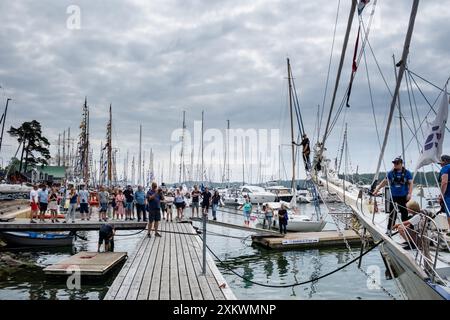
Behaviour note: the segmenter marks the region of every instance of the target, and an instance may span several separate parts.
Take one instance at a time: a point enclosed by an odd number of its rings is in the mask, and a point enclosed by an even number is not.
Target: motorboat
[[[275,202],[277,198],[277,195],[271,192],[267,191],[263,188],[258,186],[254,186],[247,185],[240,187],[240,192],[243,197],[249,197],[251,203],[254,204],[260,204],[270,202]]]
[[[270,186],[265,188],[266,191],[273,193],[277,196],[276,201],[283,201],[290,202],[294,195],[293,194],[291,191],[291,189],[283,186]]]

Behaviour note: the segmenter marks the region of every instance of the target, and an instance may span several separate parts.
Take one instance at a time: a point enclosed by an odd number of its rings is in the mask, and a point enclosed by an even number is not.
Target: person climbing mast
[[[302,142],[299,144],[294,141],[293,142],[294,145],[298,146],[302,146],[303,148],[302,152],[304,164],[305,164],[305,170],[307,171],[309,170],[311,166],[310,163],[310,152],[311,154],[310,145],[310,141],[305,132],[302,136]]]

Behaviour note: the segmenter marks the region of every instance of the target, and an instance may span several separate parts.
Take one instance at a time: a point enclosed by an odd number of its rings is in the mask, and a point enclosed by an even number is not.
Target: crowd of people
[[[63,216],[63,223],[75,222],[76,210],[80,213],[81,221],[91,221],[93,208],[97,208],[99,221],[127,221],[150,222],[155,219],[159,220],[163,219],[169,222],[184,220],[186,208],[191,205],[191,217],[200,217],[199,208],[203,214],[207,214],[211,207],[213,219],[217,220],[217,210],[222,200],[217,190],[211,193],[207,187],[200,189],[195,185],[192,192],[187,192],[180,187],[168,189],[163,183],[160,187],[154,182],[149,190],[145,191],[143,186],[138,186],[135,191],[130,184],[125,188],[107,188],[103,186],[89,190],[86,185],[79,185],[77,189],[74,185],[60,186],[35,185],[30,193],[31,223],[44,222],[49,219],[52,223],[58,223]]]

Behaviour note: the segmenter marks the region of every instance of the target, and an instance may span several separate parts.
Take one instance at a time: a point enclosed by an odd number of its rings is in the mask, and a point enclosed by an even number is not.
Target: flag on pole
[[[415,173],[420,168],[426,165],[439,162],[440,157],[442,152],[444,137],[448,115],[448,111],[449,99],[447,92],[447,84],[444,89],[443,95],[439,109],[433,122],[428,123],[428,128],[426,136],[425,134],[426,139],[423,146],[423,149],[417,163]]]
[[[360,0],[359,4],[358,5],[358,15],[361,15],[365,7],[370,1],[371,0]]]

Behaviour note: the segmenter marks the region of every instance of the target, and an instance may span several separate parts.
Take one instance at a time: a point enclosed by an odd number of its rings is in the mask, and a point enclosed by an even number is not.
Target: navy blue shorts
[[[80,203],[80,213],[89,213],[88,203]]]
[[[158,222],[161,221],[161,210],[159,209],[150,209],[149,212],[149,222],[154,222],[154,221]]]

